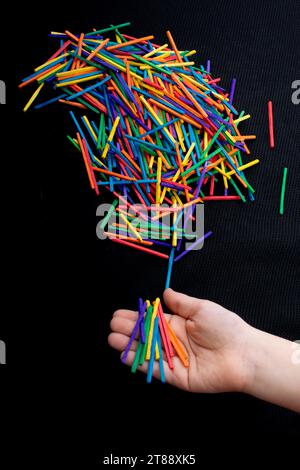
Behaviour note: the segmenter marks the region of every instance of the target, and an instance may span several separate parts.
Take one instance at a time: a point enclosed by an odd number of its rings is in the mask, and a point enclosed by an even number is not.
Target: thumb
[[[201,301],[199,299],[177,292],[170,288],[169,288],[164,291],[164,295],[163,295],[166,306],[174,313],[186,319],[192,318],[199,310],[200,305],[199,305]]]

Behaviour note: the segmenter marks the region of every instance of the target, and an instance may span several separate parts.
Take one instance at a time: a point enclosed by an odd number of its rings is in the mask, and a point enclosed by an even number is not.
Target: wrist
[[[262,361],[263,353],[263,347],[264,341],[263,337],[265,333],[253,327],[248,324],[245,324],[245,332],[243,342],[244,343],[242,361],[241,383],[240,392],[252,395],[254,395],[255,387],[257,383],[257,379],[258,371],[259,366]]]

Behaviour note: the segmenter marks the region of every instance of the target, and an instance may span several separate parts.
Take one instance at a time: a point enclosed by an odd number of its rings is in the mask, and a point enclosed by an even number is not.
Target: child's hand
[[[185,346],[189,355],[190,366],[186,368],[176,356],[174,360],[174,371],[170,370],[165,360],[164,364],[166,379],[169,383],[186,390],[194,392],[212,392],[241,391],[245,388],[246,382],[250,380],[251,368],[247,362],[248,333],[251,327],[235,314],[216,304],[207,300],[202,300],[178,293],[168,288],[164,294],[165,303],[173,315],[167,315],[167,319],[175,333]],[[125,310],[118,310],[114,314],[111,324],[112,332],[109,337],[109,344],[121,352],[125,349],[137,318],[137,312]],[[127,364],[131,365],[133,361],[137,343],[135,342],[127,359]],[[153,375],[159,378],[159,366],[155,364]],[[145,363],[140,369],[147,373],[147,367]]]
[[[300,349],[296,352],[297,344],[256,329],[250,326],[234,313],[208,300],[201,300],[167,289],[164,294],[165,303],[173,315],[165,315],[178,338],[185,346],[188,352],[190,364],[188,368],[184,367],[178,357],[174,357],[174,371],[170,370],[165,359],[164,364],[166,380],[173,385],[192,392],[212,392],[241,391],[282,406],[300,412],[300,361],[298,360]],[[126,310],[119,310],[114,314],[111,324],[112,332],[108,339],[111,346],[120,351],[125,350],[137,319],[137,312]],[[131,365],[134,359],[137,342],[135,341],[127,358],[127,364]],[[155,362],[153,372],[154,377],[160,378],[159,367]],[[138,369],[146,372],[148,367],[146,363]]]

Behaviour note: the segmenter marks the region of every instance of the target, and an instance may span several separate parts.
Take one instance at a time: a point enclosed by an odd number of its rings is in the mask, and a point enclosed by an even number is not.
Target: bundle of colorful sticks
[[[213,232],[204,233],[184,251],[181,242],[186,235],[186,224],[180,229],[178,224],[185,209],[189,208],[188,219],[194,219],[195,205],[213,201],[254,201],[254,190],[245,175],[245,170],[258,163],[258,159],[251,159],[247,141],[255,138],[255,135],[245,135],[239,131],[240,124],[251,116],[243,111],[239,113],[233,105],[236,82],[233,78],[229,94],[220,86],[220,78],[212,78],[209,60],[205,66],[197,67],[191,58],[197,51],[179,50],[170,32],[167,32],[168,43],[162,45],[154,44],[152,35],[135,39],[122,31],[130,22],[119,25],[80,34],[53,32],[49,35],[60,43],[55,53],[20,84],[20,89],[35,82],[38,86],[25,107],[24,112],[35,102],[35,110],[58,102],[71,109],[70,114],[76,129],[75,135],[66,137],[82,156],[91,188],[99,195],[103,190],[112,193],[116,198],[103,223],[103,228],[108,225],[105,233],[115,242],[168,260],[166,287],[169,286],[173,263],[179,260]],[[140,326],[152,324],[152,331],[160,331],[165,350],[167,345],[162,334],[163,315],[151,313],[152,306],[143,304]],[[151,356],[150,342],[144,342],[141,335],[140,351],[144,352],[147,344],[147,357]],[[171,217],[171,236],[167,236],[165,219]],[[36,104],[36,100],[47,88],[50,95]],[[134,224],[135,214],[141,215],[143,220],[138,226]],[[160,236],[149,236],[148,225]],[[118,216],[120,223],[110,223],[111,216]],[[155,344],[157,358],[159,354],[160,336]],[[142,214],[136,208],[137,202],[143,208]],[[172,342],[172,335],[167,328],[164,336],[169,334]],[[160,311],[154,302],[153,311]]]
[[[169,323],[166,321],[159,298],[158,298],[151,304],[148,300],[144,302],[139,298],[138,317],[128,344],[122,356],[122,362],[126,362],[127,357],[131,347],[138,333],[139,335],[139,342],[135,354],[131,369],[134,374],[138,366],[142,366],[145,361],[149,361],[147,373],[147,382],[150,383],[152,379],[153,369],[155,360],[159,361],[160,378],[162,382],[165,382],[165,376],[163,360],[163,349],[164,349],[168,365],[171,371],[174,367],[172,358],[175,356],[175,352],[185,367],[189,367],[189,360],[187,351],[183,345],[176,336]]]

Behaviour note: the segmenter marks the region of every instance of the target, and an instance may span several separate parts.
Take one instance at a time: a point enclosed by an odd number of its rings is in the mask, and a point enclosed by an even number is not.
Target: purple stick
[[[132,344],[135,339],[136,336],[141,322],[143,318],[144,312],[145,311],[143,307],[141,310],[141,312],[139,307],[139,309],[139,315],[133,330],[132,334],[125,350],[122,357],[121,361],[124,363],[125,363]],[[142,303],[142,299],[139,299],[139,306],[140,304],[140,300]]]
[[[231,86],[230,93],[229,101],[231,105],[233,101],[234,91],[235,93],[236,80],[234,77],[232,80]]]
[[[145,342],[145,337],[144,318],[144,313],[146,309],[146,301],[144,304],[141,298],[139,300],[139,314],[142,318],[141,317],[140,328],[141,343],[144,344]]]
[[[178,255],[174,260],[174,262],[178,261],[179,260],[184,256],[190,251],[203,241],[205,239],[211,235],[212,235],[212,231],[209,231],[203,236],[194,242],[189,248]]]

